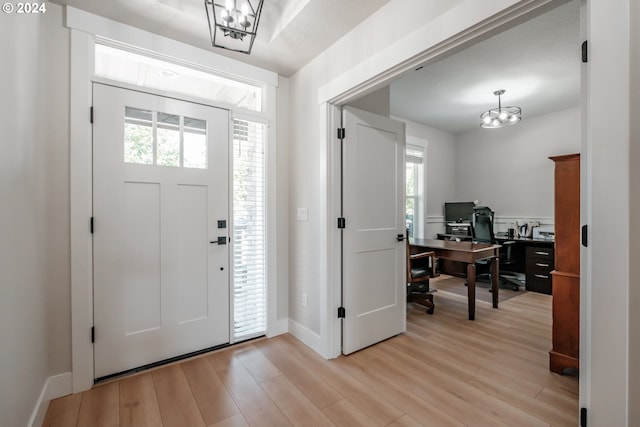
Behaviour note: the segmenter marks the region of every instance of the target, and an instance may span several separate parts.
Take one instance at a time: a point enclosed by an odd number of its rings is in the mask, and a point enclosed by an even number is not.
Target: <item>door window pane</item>
[[[206,169],[208,165],[208,153],[207,124],[206,120],[161,112],[157,112],[125,106],[124,141],[124,159],[125,163]]]
[[[153,115],[151,111],[144,110],[126,107],[125,112],[124,141],[124,160],[126,163],[147,164],[154,164],[153,152],[154,148],[153,127]]]
[[[163,113],[159,112],[157,120],[158,158],[157,165],[180,167],[180,116]]]
[[[197,168],[207,168],[207,152],[206,129],[206,121],[194,118],[184,117],[184,167]]]

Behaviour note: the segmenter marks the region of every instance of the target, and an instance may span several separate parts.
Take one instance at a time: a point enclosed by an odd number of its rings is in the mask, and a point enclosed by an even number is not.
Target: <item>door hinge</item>
[[[345,128],[338,128],[337,131],[337,138],[340,139],[344,139],[345,137]]]
[[[95,341],[95,329],[92,325],[91,330],[91,343],[94,343]]]
[[[580,411],[580,426],[583,427],[587,427],[587,408],[581,408]]]
[[[92,105],[90,108],[90,123],[93,123],[94,121],[94,110]]]
[[[582,44],[581,46],[582,56],[582,61],[583,63],[587,63],[588,61],[588,41],[585,40]]]
[[[344,229],[346,226],[346,222],[345,218],[341,217],[337,219],[337,228],[340,229]]]
[[[338,318],[345,318],[346,314],[346,311],[344,307],[339,307],[338,310]]]
[[[90,233],[93,234],[94,232],[94,217],[91,217],[90,220]]]
[[[581,242],[584,247],[588,247],[588,227],[586,224],[581,227]]]

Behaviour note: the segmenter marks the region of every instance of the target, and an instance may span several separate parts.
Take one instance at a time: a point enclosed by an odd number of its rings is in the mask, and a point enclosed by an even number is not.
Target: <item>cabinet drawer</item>
[[[530,291],[542,293],[550,295],[552,294],[552,281],[550,273],[547,278],[541,278],[548,275],[534,274],[527,274],[526,279],[526,283],[525,287],[527,291]]]
[[[554,248],[533,246],[526,247],[526,261],[525,265],[526,279],[526,290],[548,294],[552,294],[552,282],[551,271],[554,270]]]
[[[554,253],[554,249],[545,247],[528,246],[526,249],[526,257],[527,261],[532,260],[542,260],[540,261],[546,260],[550,261],[551,265],[553,266]]]

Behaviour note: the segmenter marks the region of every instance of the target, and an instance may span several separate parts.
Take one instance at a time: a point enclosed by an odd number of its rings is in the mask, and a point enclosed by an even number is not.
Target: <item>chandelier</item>
[[[485,112],[481,116],[481,127],[493,129],[494,128],[500,128],[516,124],[521,120],[521,108],[512,106],[504,107],[501,106],[501,97],[505,92],[505,90],[498,90],[492,93],[498,97],[499,101],[498,108],[491,109]]]
[[[211,39],[213,46],[243,53],[250,54],[256,34],[260,17],[262,6],[264,0],[205,0],[204,2],[208,21]]]

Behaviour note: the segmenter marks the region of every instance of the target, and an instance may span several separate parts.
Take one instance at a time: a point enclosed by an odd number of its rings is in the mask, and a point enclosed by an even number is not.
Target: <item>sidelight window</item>
[[[265,134],[265,126],[259,123],[235,119],[233,125],[233,268],[233,333],[236,340],[249,338],[264,334],[266,330],[266,203]]]

